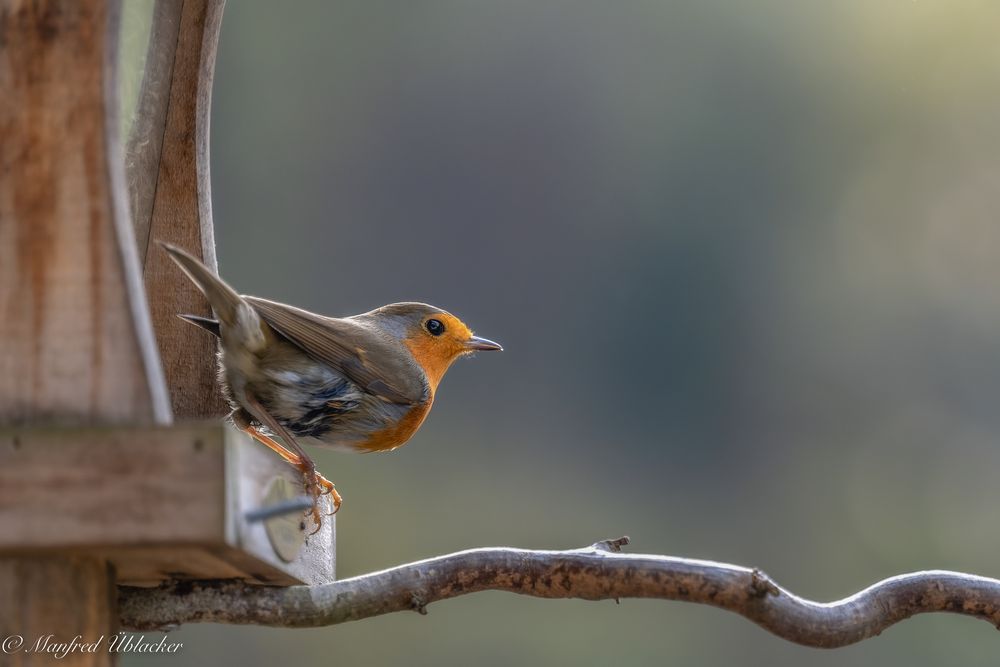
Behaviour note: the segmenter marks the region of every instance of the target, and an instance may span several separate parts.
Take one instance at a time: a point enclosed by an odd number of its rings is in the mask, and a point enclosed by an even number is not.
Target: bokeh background
[[[315,454],[347,500],[337,522],[341,577],[476,545],[571,548],[628,533],[636,550],[757,565],[802,596],[837,599],[888,575],[919,568],[949,568],[1000,577],[1000,5],[992,0],[846,0],[825,3],[777,0],[413,2],[232,0],[225,11],[212,111],[213,199],[221,273],[241,290],[330,314],[352,314],[394,300],[424,300],[452,310],[507,351],[460,362],[447,377],[429,421],[407,447],[387,455]],[[544,601],[489,592],[433,605],[428,616],[399,614],[326,629],[288,630],[192,624],[177,631],[182,656],[126,656],[124,666],[163,664],[497,665],[520,664],[886,665],[997,664],[1000,638],[989,624],[939,614],[910,620],[861,645],[827,653],[791,645],[726,612],[683,603]],[[144,2],[127,2],[125,45],[142,44]]]

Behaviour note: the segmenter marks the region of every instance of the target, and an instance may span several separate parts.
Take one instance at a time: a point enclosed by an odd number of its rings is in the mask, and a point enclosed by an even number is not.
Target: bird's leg
[[[339,509],[343,500],[333,484],[317,471],[315,464],[302,448],[281,424],[251,396],[245,396],[255,417],[283,440],[284,446],[251,426],[246,414],[233,414],[234,424],[249,435],[270,448],[296,468],[303,474],[303,482],[306,492],[314,501],[310,512],[316,525],[316,529],[312,534],[318,532],[322,525],[322,513],[319,507],[319,496],[330,494],[335,509],[327,515],[335,514]]]
[[[333,511],[326,514],[328,516],[335,514],[339,509],[343,500],[331,482],[318,472],[312,459],[306,455],[296,454],[253,427],[248,427],[245,431],[252,437],[272,449],[300,471],[303,475],[303,485],[307,493],[314,500],[310,512],[317,527],[311,534],[318,532],[322,526],[322,513],[319,506],[319,498],[324,495],[330,494],[334,507]],[[278,433],[287,442],[293,442],[283,429],[266,424]]]
[[[230,416],[235,426],[240,430],[259,442],[265,445],[294,467],[299,468],[303,466],[303,460],[300,454],[293,452],[252,426],[250,418],[246,413],[236,410]]]

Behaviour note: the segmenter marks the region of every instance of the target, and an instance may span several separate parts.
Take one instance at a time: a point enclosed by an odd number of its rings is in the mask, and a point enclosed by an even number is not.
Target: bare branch
[[[254,586],[232,582],[179,582],[153,589],[120,587],[120,610],[123,627],[135,630],[162,629],[189,622],[212,622],[291,627],[327,626],[399,611],[426,613],[427,604],[483,590],[499,590],[545,598],[614,599],[632,597],[677,600],[711,605],[740,614],[778,636],[803,645],[832,648],[860,642],[913,615],[931,612],[962,613],[1000,625],[1000,580],[947,571],[925,571],[888,578],[844,600],[822,604],[803,599],[783,589],[757,569],[713,562],[656,555],[619,554],[628,537],[569,551],[542,551],[505,548],[484,548],[458,552],[320,586],[283,588]]]

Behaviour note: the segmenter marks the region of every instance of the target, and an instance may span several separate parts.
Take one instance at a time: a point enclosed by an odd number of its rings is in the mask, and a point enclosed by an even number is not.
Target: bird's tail
[[[243,301],[239,294],[219,277],[207,268],[202,262],[183,250],[173,245],[163,242],[158,242],[191,280],[204,294],[221,322],[232,327],[236,322],[238,310]]]

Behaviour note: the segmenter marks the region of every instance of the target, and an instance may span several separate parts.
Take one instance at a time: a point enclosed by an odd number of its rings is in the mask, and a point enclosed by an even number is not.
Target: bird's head
[[[468,326],[455,316],[439,308],[426,304],[414,302],[405,302],[388,305],[366,314],[380,324],[382,329],[400,340],[409,350],[426,375],[433,391],[449,367],[459,357],[479,351],[501,351],[503,346],[493,341],[475,336]]]

